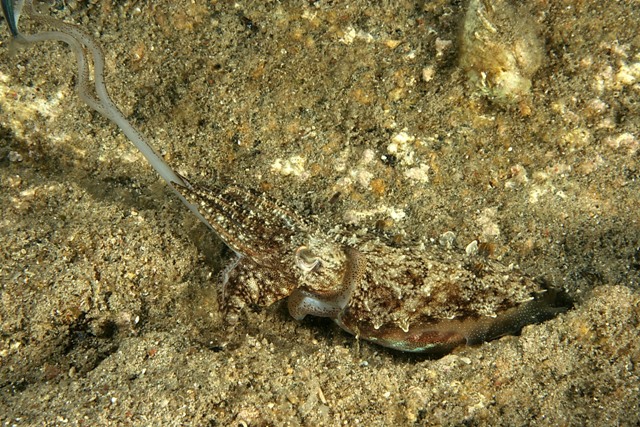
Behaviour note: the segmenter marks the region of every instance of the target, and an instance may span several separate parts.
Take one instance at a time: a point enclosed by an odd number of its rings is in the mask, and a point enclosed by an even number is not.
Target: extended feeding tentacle
[[[2,0],[2,9],[4,17],[8,24],[11,33],[14,38],[18,36],[17,22],[16,15],[14,11],[13,0]]]
[[[14,4],[12,0],[2,0],[2,9],[13,37],[13,43],[19,45],[27,45],[49,40],[64,42],[72,49],[76,57],[78,73],[76,88],[78,95],[87,105],[118,126],[125,135],[140,151],[154,169],[167,183],[186,206],[204,223],[212,228],[208,221],[200,214],[196,206],[187,201],[174,187],[174,183],[183,186],[189,187],[188,183],[167,164],[146,140],[144,136],[136,129],[131,124],[109,96],[104,80],[104,55],[100,46],[92,37],[73,25],[40,14],[35,11],[31,0],[20,0]],[[47,31],[34,34],[25,34],[20,32],[18,28],[18,21],[23,9],[29,18],[52,28],[57,31]],[[89,56],[93,63],[93,73],[90,77]]]

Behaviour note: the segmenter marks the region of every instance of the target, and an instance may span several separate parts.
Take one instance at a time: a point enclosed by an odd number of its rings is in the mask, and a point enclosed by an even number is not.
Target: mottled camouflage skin
[[[402,351],[425,352],[442,352],[464,343],[477,343],[517,331],[525,325],[549,318],[559,311],[540,285],[512,268],[479,256],[472,257],[434,245],[402,248],[390,246],[376,239],[358,239],[322,232],[315,226],[265,195],[250,191],[235,185],[207,188],[192,185],[178,188],[185,198],[195,205],[216,232],[237,255],[223,273],[221,303],[230,322],[236,322],[239,311],[247,304],[266,306],[289,296],[288,307],[293,317],[301,319],[308,314],[330,317],[344,329],[360,338]]]

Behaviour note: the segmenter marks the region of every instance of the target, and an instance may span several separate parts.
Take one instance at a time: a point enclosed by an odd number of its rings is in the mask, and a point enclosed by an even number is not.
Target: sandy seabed
[[[266,192],[326,229],[345,224],[398,244],[435,241],[451,230],[461,250],[476,238],[491,250],[489,255],[564,290],[574,299],[574,308],[545,323],[526,327],[520,336],[511,336],[435,358],[396,353],[356,339],[324,319],[291,320],[283,304],[246,310],[234,332],[224,330],[216,298],[216,278],[230,254],[223,244],[189,213],[115,127],[83,105],[74,93],[75,69],[71,52],[59,43],[45,43],[9,56],[7,25],[0,23],[0,418],[3,425],[504,425],[631,426],[640,424],[640,292],[640,146],[640,10],[636,2],[564,1],[495,2],[459,1],[336,2],[324,1],[247,2],[162,0],[151,2],[60,2],[45,12],[83,27],[105,47],[107,84],[114,100],[178,171],[201,183],[225,178]],[[471,4],[485,9],[487,19],[471,26],[482,46],[465,39]]]

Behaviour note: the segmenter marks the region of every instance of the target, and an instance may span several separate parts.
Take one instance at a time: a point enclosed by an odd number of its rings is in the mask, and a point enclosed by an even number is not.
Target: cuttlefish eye
[[[295,257],[296,266],[301,269],[305,273],[310,272],[320,267],[322,262],[320,258],[315,255],[307,246],[301,246],[296,250]]]

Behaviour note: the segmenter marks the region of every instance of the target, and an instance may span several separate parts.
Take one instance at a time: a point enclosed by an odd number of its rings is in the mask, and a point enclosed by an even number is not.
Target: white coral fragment
[[[517,101],[530,93],[532,75],[542,66],[544,58],[544,46],[536,28],[534,20],[529,15],[524,6],[515,6],[504,0],[496,0],[491,2],[480,0],[470,0],[464,22],[461,43],[460,65],[465,71],[471,83],[483,93],[500,102]]]
[[[299,177],[303,179],[307,178],[309,174],[305,169],[306,159],[301,156],[293,156],[288,159],[277,158],[271,166],[271,171],[285,176],[294,176]]]

